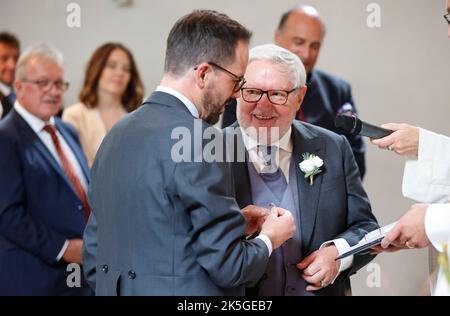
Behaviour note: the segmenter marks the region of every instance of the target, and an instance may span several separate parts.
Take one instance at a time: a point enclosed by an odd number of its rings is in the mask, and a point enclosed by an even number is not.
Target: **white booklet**
[[[398,222],[395,222],[377,229],[372,231],[368,233],[355,245],[351,247],[345,252],[340,255],[336,260],[338,260],[354,254],[363,254],[369,251],[375,246],[380,244],[383,239],[387,234],[395,225]]]

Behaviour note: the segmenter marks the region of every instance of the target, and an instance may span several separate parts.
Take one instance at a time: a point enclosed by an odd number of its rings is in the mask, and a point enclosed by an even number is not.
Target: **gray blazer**
[[[366,233],[379,227],[371,209],[369,201],[360,179],[358,167],[347,139],[323,128],[294,120],[292,127],[293,156],[296,167],[300,213],[300,228],[302,243],[302,252],[305,257],[320,247],[323,242],[339,238],[345,239],[351,246],[356,244]],[[351,268],[342,272],[334,284],[315,293],[318,295],[345,295],[350,289],[349,277],[375,257],[366,253],[365,255],[356,255]],[[253,203],[247,165],[246,161],[231,164],[235,181],[236,200],[241,208]],[[315,176],[313,186],[311,186],[298,166],[302,159],[302,154],[307,152],[317,155],[324,160],[323,172]],[[234,128],[238,127],[237,123],[225,129],[225,134],[227,141],[231,141],[233,133],[235,138],[240,138],[233,142],[239,146],[244,146],[240,132],[234,134]],[[248,293],[255,294],[255,290],[249,290]],[[234,152],[239,152],[237,147]]]
[[[97,295],[243,295],[245,287],[257,282],[264,272],[268,261],[268,249],[261,239],[249,240],[244,239],[245,221],[235,200],[230,165],[226,163],[186,162],[175,163],[171,157],[172,146],[180,141],[170,137],[176,127],[191,131],[194,136],[194,119],[183,103],[173,96],[162,92],[154,92],[144,105],[116,124],[104,140],[98,152],[93,166],[89,191],[89,200],[93,213],[84,234],[84,264],[86,277],[91,286],[95,287]],[[202,130],[210,126],[206,123],[201,122]]]

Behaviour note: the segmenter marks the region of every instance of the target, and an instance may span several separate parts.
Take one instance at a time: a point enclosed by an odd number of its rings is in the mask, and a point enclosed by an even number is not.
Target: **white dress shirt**
[[[186,107],[192,115],[193,117],[198,119],[199,118],[199,114],[197,109],[195,105],[185,96],[181,93],[171,88],[164,86],[160,85],[156,88],[156,91],[163,92],[164,92],[173,96],[180,100]]]
[[[22,117],[37,135],[44,144],[54,158],[62,168],[61,162],[50,134],[42,129],[49,124],[55,125],[55,121],[52,116],[48,122],[41,121],[42,120],[29,112],[22,106],[16,101],[14,108],[18,114]],[[62,135],[56,129],[56,133],[60,143],[63,151],[70,163],[79,179],[81,184],[85,191],[87,190],[87,180],[84,175],[81,166],[72,150],[71,150],[69,146]],[[59,261],[62,257],[68,246],[69,243],[67,239],[56,259]]]
[[[271,144],[271,146],[275,146],[279,148],[275,157],[277,165],[281,170],[286,179],[287,183],[289,183],[289,171],[293,149],[293,143],[291,138],[292,130],[291,126],[288,131],[276,142]],[[249,159],[253,164],[259,175],[265,166],[265,159],[258,154],[258,142],[246,133],[244,129],[241,127],[243,142],[249,155]],[[342,238],[326,241],[321,245],[320,249],[333,244],[336,246],[339,255],[347,251],[350,247],[346,240]],[[349,268],[350,268],[353,262],[353,254],[340,260],[339,272],[336,276],[332,283],[334,283],[335,279],[339,276],[340,272],[344,271]]]

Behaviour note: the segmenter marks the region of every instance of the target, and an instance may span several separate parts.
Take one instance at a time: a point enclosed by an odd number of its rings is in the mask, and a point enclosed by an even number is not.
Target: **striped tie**
[[[58,155],[60,159],[63,169],[68,179],[73,186],[74,189],[82,203],[84,208],[86,221],[88,220],[90,213],[90,208],[88,204],[86,194],[82,186],[80,181],[68,159],[63,151],[54,126],[52,125],[47,125],[42,129],[49,133],[51,137]]]

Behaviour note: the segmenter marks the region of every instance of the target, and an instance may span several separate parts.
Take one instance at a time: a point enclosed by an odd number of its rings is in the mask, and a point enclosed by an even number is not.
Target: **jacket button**
[[[79,211],[83,211],[83,206],[82,205],[78,205],[78,209]]]
[[[132,270],[131,269],[128,273],[129,278],[133,280],[134,279],[136,278],[136,273]]]
[[[107,273],[108,271],[108,265],[103,265],[102,270],[101,268],[102,272]]]

